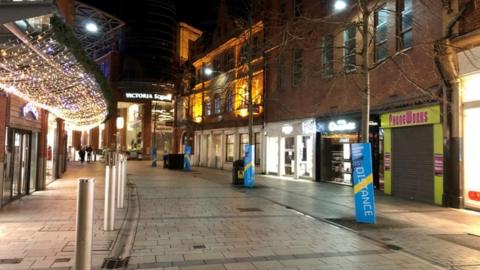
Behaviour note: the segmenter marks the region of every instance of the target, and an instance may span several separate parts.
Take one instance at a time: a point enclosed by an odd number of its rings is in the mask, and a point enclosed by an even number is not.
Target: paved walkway
[[[133,247],[130,253],[129,269],[197,270],[202,269],[240,270],[285,269],[307,270],[312,269],[458,269],[470,270],[480,269],[480,215],[474,212],[443,208],[377,195],[379,222],[375,225],[358,225],[353,222],[352,191],[349,187],[305,181],[292,181],[271,177],[259,176],[257,189],[233,188],[230,184],[230,174],[223,171],[199,168],[189,173],[149,167],[149,162],[131,161],[129,165],[129,180],[137,189],[130,188],[131,196],[140,210],[139,218],[129,213],[128,221],[134,216],[136,221],[131,227],[136,228]],[[96,178],[94,252],[94,269],[99,269],[103,259],[111,254],[118,232],[103,233],[103,166],[99,164],[72,165],[64,178],[49,185],[47,191],[36,192],[0,210],[0,269],[70,269],[73,264],[76,190],[76,178],[87,176]],[[117,212],[117,230],[127,213],[123,210]]]
[[[103,164],[98,163],[81,165],[77,163],[71,163],[64,177],[50,184],[45,191],[38,191],[11,203],[0,210],[0,269],[70,269],[74,264],[75,234],[77,178],[83,177],[95,177],[95,191],[94,234],[93,255],[93,263],[94,269],[99,269],[105,257],[108,257],[113,243],[119,231],[103,232],[104,172]],[[116,230],[120,227],[121,221],[126,211],[120,209],[117,213],[117,219]]]
[[[189,173],[150,168],[146,163],[137,163],[129,168],[130,181],[137,186],[141,210],[141,214],[129,268],[134,269],[180,269],[185,270],[208,269],[346,269],[442,269],[440,265],[421,258],[415,254],[396,249],[394,242],[390,245],[365,237],[354,231],[334,225],[327,218],[344,218],[347,209],[349,219],[353,208],[349,207],[351,192],[350,188],[304,182],[294,182],[260,177],[260,186],[254,190],[238,189],[230,187],[230,173],[221,171],[197,168]]]

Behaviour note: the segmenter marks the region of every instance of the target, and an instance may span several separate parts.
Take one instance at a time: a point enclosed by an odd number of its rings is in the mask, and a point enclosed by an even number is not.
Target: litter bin
[[[232,177],[232,184],[235,185],[243,185],[244,183],[244,161],[242,160],[237,160],[233,162]]]

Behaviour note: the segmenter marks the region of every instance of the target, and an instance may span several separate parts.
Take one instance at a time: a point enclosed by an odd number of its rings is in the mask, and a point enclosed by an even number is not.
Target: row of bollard
[[[126,154],[115,152],[113,153],[108,153],[105,160],[106,164],[105,173],[105,201],[104,210],[105,208],[104,217],[104,231],[113,231],[115,223],[115,207],[120,209],[124,208],[124,202],[126,186],[126,178],[127,158]]]
[[[91,258],[93,239],[93,224],[94,202],[94,191],[95,179],[78,179],[76,235],[75,270],[91,270]],[[124,203],[127,180],[127,155],[119,152],[108,152],[105,157],[105,187],[104,222],[104,231],[113,231],[115,223],[115,208],[124,208]]]

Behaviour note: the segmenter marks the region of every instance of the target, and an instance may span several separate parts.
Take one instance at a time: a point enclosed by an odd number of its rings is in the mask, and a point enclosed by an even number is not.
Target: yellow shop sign
[[[423,108],[383,114],[381,116],[381,126],[384,128],[390,128],[411,126],[420,125],[436,124],[441,122],[440,118],[440,105],[428,107]]]

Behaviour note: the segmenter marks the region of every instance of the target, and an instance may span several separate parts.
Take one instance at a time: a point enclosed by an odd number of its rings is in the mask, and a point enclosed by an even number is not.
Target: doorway
[[[11,139],[8,143],[8,147],[11,151],[8,162],[9,170],[5,187],[4,200],[6,203],[29,193],[31,189],[30,178],[30,151],[31,137],[30,132],[18,130],[12,130],[12,134]],[[36,181],[33,178],[32,181]]]
[[[293,137],[287,137],[285,138],[284,159],[284,175],[287,176],[294,176],[295,174],[295,138]]]

